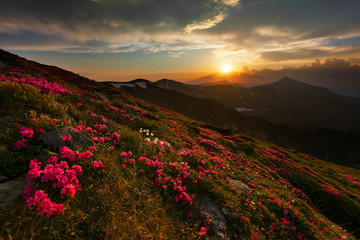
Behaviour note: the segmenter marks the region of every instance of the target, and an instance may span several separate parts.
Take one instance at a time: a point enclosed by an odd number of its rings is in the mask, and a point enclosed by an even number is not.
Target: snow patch
[[[109,83],[116,88],[127,87],[135,87],[135,85],[130,83]]]
[[[239,107],[234,109],[239,112],[251,111],[254,111],[254,109],[247,108],[243,107]]]
[[[146,82],[137,82],[136,85],[144,89],[148,88],[147,87]]]

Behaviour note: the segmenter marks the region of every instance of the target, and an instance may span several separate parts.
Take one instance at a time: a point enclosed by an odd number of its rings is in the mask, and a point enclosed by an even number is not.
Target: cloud
[[[157,52],[184,52],[196,49],[207,49],[213,52],[219,60],[228,59],[237,62],[247,62],[251,64],[271,62],[285,63],[292,60],[333,57],[344,54],[348,57],[355,57],[360,45],[360,30],[357,23],[360,22],[360,15],[356,9],[360,9],[360,0],[329,0],[325,2],[308,0],[240,0],[151,0],[85,0],[79,1],[67,0],[57,1],[39,0],[25,1],[3,0],[0,10],[0,46],[9,49],[25,49],[42,50],[47,49],[62,52],[107,52],[111,53],[122,52],[142,52],[146,53]]]
[[[223,0],[221,1],[227,5],[234,7],[239,4],[239,0]]]
[[[225,17],[223,13],[221,13],[210,19],[208,19],[199,23],[194,23],[190,24],[185,27],[185,32],[190,33],[195,30],[199,30],[206,29],[216,26],[216,24],[220,23],[224,18]]]
[[[345,59],[333,58],[329,58],[322,61],[318,60],[313,61],[310,65],[305,65],[297,67],[285,66],[278,70],[263,69],[259,70],[251,69],[245,67],[245,70],[239,76],[237,80],[247,84],[254,85],[274,82],[275,81],[287,76],[300,81],[318,86],[322,86],[341,94],[360,97],[360,58]]]

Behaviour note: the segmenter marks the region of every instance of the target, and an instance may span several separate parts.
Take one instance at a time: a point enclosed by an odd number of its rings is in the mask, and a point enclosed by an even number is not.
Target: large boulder
[[[72,140],[74,145],[78,145],[84,149],[86,149],[90,147],[91,146],[95,146],[95,143],[89,139],[80,132],[73,128],[74,127],[67,127],[61,128],[51,131],[43,133],[40,137],[46,145],[55,146],[59,148],[65,145],[65,144],[62,138],[65,136],[71,135],[72,136]]]
[[[204,214],[208,213],[211,220],[211,230],[213,234],[216,239],[225,240],[230,240],[230,234],[229,230],[227,226],[227,221],[224,215],[225,214],[229,214],[228,209],[227,211],[224,207],[220,209],[218,205],[210,198],[206,196],[202,196],[198,195],[196,197],[201,210],[200,210],[202,214]]]
[[[27,184],[26,175],[21,176],[12,180],[1,183],[0,184],[0,210],[9,210],[17,205],[22,198],[22,191],[26,185]]]

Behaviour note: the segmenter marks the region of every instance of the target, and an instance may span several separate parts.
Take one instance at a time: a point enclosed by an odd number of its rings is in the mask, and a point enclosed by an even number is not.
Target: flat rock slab
[[[24,120],[18,117],[14,116],[8,116],[4,117],[1,117],[0,119],[0,123],[6,123],[4,124],[8,123],[19,122],[23,122]]]
[[[71,140],[74,145],[78,145],[84,149],[86,149],[90,147],[91,146],[95,146],[95,143],[93,142],[81,133],[72,127],[67,127],[61,128],[51,131],[43,133],[40,137],[46,145],[55,146],[59,148],[63,146],[65,146],[65,144],[62,138],[65,136],[71,135],[72,136],[72,140]]]
[[[22,198],[22,191],[26,185],[27,184],[26,175],[17,178],[3,183],[0,183],[0,210],[9,210],[17,205]]]
[[[202,196],[198,195],[196,197],[198,201],[198,203],[201,208],[201,213],[204,214],[208,213],[211,220],[211,230],[214,235],[216,239],[226,240],[230,240],[230,235],[229,230],[227,226],[227,221],[224,215],[224,214],[228,214],[228,210],[227,212],[223,207],[222,212],[216,203],[210,198],[206,196]]]
[[[227,178],[229,179],[229,183],[237,189],[243,191],[247,192],[251,192],[251,188],[246,184],[239,180],[234,180],[236,179]]]

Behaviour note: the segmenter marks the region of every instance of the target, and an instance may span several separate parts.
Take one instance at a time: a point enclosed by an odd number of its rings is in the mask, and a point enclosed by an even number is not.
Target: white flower
[[[145,140],[146,142],[150,142],[150,138],[146,138]]]

